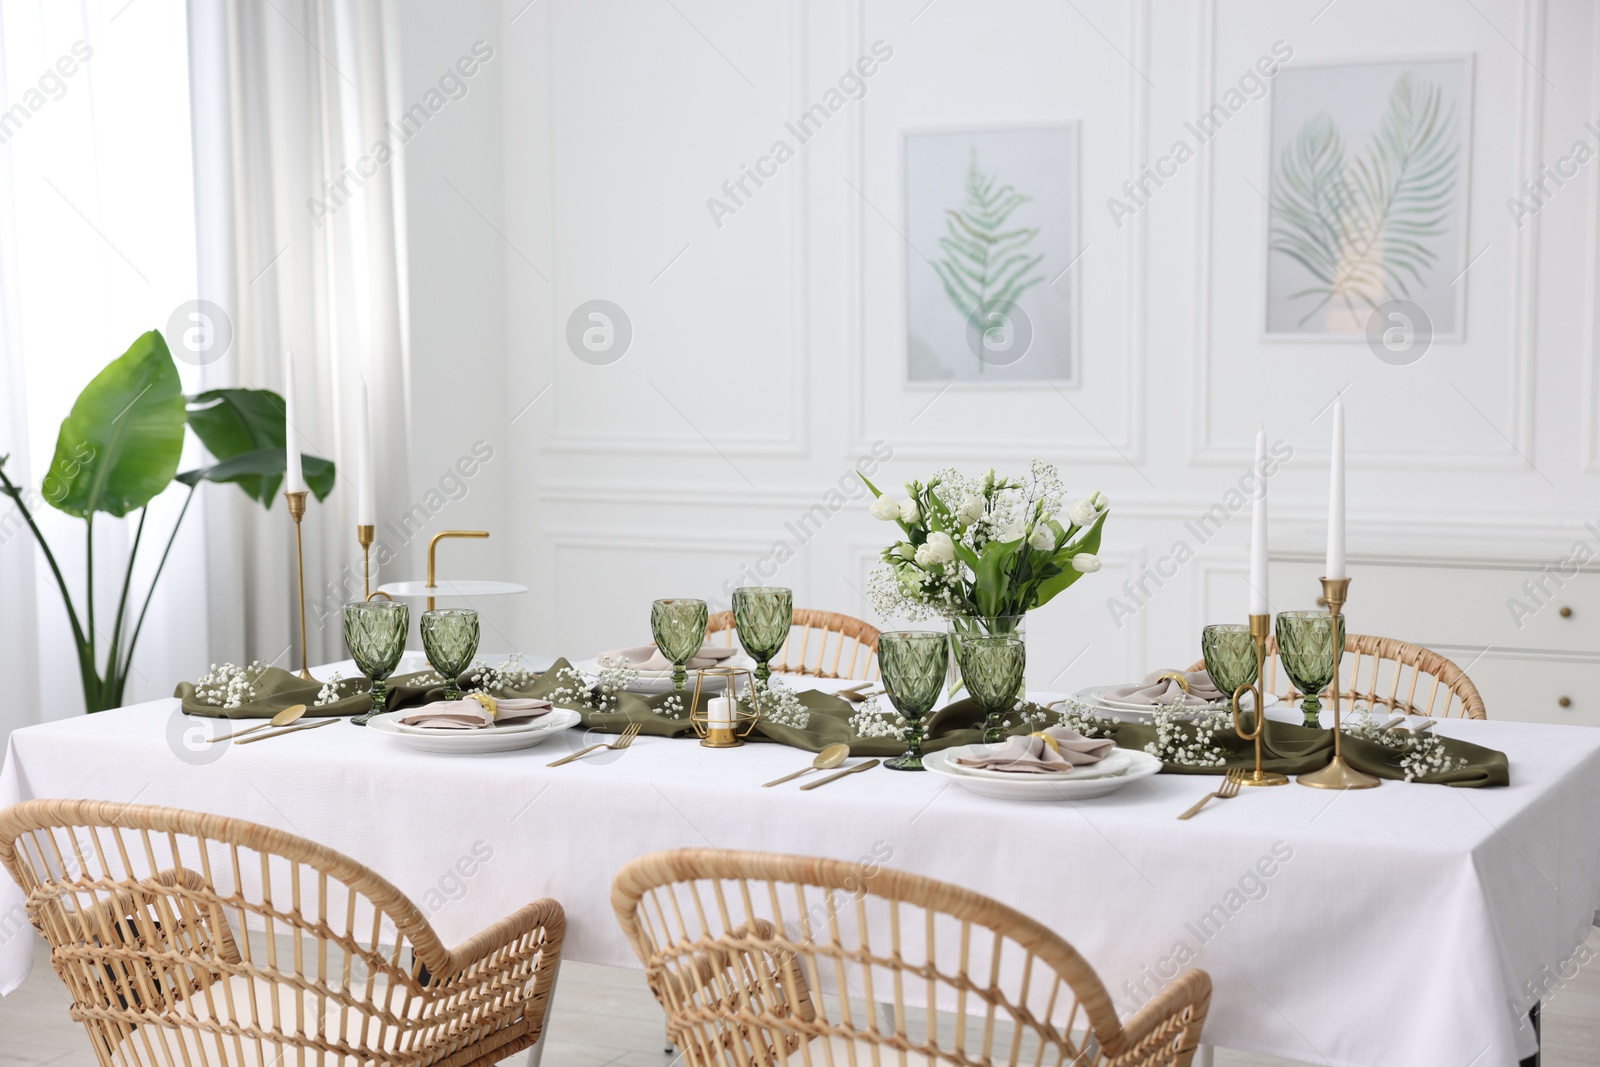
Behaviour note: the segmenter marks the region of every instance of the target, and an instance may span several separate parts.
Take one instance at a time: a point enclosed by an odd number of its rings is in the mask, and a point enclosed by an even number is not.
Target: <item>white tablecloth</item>
[[[642,738],[628,751],[551,770],[544,765],[583,738],[499,756],[447,757],[418,754],[377,733],[340,724],[254,746],[194,743],[227,725],[184,718],[170,699],[101,714],[31,727],[12,734],[0,782],[0,805],[35,797],[107,799],[206,810],[291,830],[348,854],[386,876],[421,905],[449,944],[538,897],[556,896],[568,910],[568,959],[636,967],[609,908],[609,880],[625,861],[648,850],[690,846],[767,850],[875,861],[968,886],[1040,918],[1074,944],[1095,967],[1124,1013],[1133,1010],[1186,965],[1206,968],[1215,982],[1207,1043],[1350,1067],[1513,1064],[1533,1047],[1522,1017],[1530,1003],[1557,990],[1561,968],[1584,938],[1600,901],[1600,730],[1497,722],[1447,722],[1439,730],[1509,754],[1514,785],[1477,791],[1392,783],[1370,791],[1331,793],[1294,786],[1248,791],[1184,823],[1174,817],[1216,779],[1157,775],[1100,800],[1029,806],[975,797],[934,775],[874,770],[812,792],[756,786],[806,762],[806,754],[774,744],[713,752],[691,741]],[[0,877],[0,990],[11,991],[26,978],[33,953],[16,886]]]

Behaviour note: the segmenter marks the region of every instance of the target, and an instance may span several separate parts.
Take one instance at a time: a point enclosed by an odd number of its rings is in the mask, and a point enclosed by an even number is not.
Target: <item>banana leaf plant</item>
[[[157,584],[200,482],[232,483],[270,510],[285,473],[285,419],[283,398],[269,390],[219,389],[185,397],[168,345],[157,330],[141,335],[124,354],[111,362],[84,389],[61,425],[53,459],[36,495],[15,484],[5,469],[6,456],[0,456],[0,491],[19,508],[55,579],[73,631],[86,708],[91,712],[122,706],[129,667]],[[94,530],[96,514],[121,518],[139,512],[112,624],[104,630],[96,616]],[[38,498],[85,523],[86,577],[82,611],[77,607],[54,554],[29,509],[29,498]],[[129,615],[132,577],[151,501],[176,481],[188,490],[136,616]],[[308,488],[320,500],[325,499],[336,481],[333,462],[306,454],[302,464]],[[178,472],[187,425],[216,460],[212,465]]]

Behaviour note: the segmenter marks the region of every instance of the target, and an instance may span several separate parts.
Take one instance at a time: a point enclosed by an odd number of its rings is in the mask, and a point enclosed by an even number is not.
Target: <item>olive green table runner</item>
[[[693,687],[682,694],[596,693],[586,688],[566,659],[560,659],[523,689],[504,685],[489,689],[490,695],[507,698],[540,698],[581,713],[585,728],[617,733],[636,722],[644,734],[669,737],[693,736],[688,716]],[[339,680],[329,703],[314,705],[324,685],[278,668],[267,668],[253,686],[252,699],[230,709],[199,700],[193,683],[181,682],[176,691],[186,714],[230,718],[268,718],[296,702],[308,705],[307,716],[348,716],[363,713],[371,706],[364,677]],[[905,750],[904,742],[891,738],[856,737],[849,721],[858,707],[839,697],[818,691],[801,691],[795,695],[810,717],[804,728],[759,720],[746,740],[774,742],[813,752],[835,743],[848,743],[853,756],[895,757]],[[1332,755],[1332,732],[1269,720],[1263,741],[1263,769],[1294,776],[1326,767]],[[1438,738],[1452,769],[1414,778],[1420,782],[1468,787],[1510,784],[1506,755],[1454,738]],[[932,712],[925,726],[925,752],[981,741],[983,714],[966,698]],[[1404,752],[1346,734],[1342,747],[1347,762],[1357,769],[1385,779],[1405,780]],[[444,698],[439,676],[426,670],[389,679],[389,710],[420,706]],[[1234,767],[1254,767],[1253,746],[1226,729],[1209,739],[1224,754],[1225,764],[1199,767],[1165,762],[1166,773],[1219,775]],[[1143,750],[1158,739],[1155,725],[1100,719],[1096,733],[1113,738],[1120,747]],[[1027,733],[1056,720],[1056,712],[1030,704],[1026,723],[1007,727],[1005,734]],[[1182,723],[1176,728],[1193,737],[1193,724]],[[470,688],[467,674],[457,684]]]

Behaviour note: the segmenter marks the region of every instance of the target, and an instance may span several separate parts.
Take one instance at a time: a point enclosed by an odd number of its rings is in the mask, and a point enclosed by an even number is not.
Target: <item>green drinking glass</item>
[[[705,639],[709,617],[706,601],[690,599],[662,599],[653,601],[651,611],[651,629],[657,648],[674,665],[673,678],[675,691],[682,692],[685,687],[686,671],[684,666],[699,650]]]
[[[375,715],[382,713],[386,707],[386,679],[393,673],[403,654],[409,626],[409,610],[407,605],[388,601],[369,601],[347,604],[344,610],[344,636],[353,660],[371,682],[370,695],[373,705],[369,711],[350,720],[354,725],[363,726]]]
[[[793,618],[792,591],[785,588],[761,587],[739,587],[732,594],[732,612],[738,637],[743,648],[757,664],[754,674],[756,680],[765,684],[770,677],[769,662],[782,648],[789,636]]]
[[[444,696],[445,700],[461,700],[462,694],[456,683],[459,675],[470,667],[478,648],[480,637],[480,624],[477,610],[452,608],[426,611],[421,616],[419,626],[423,647],[430,665],[445,679]]]
[[[880,634],[877,650],[884,689],[890,701],[905,719],[907,750],[904,755],[886,761],[884,766],[896,770],[919,771],[924,770],[922,747],[923,734],[922,720],[933,708],[945,684],[949,655],[949,639],[945,633],[932,631],[899,631]]]
[[[1230,700],[1235,690],[1244,685],[1253,685],[1260,674],[1254,641],[1247,626],[1243,624],[1212,624],[1204,627],[1202,634],[1202,650],[1207,671],[1214,685]]]
[[[1335,628],[1334,617],[1325,609],[1280,612],[1276,618],[1275,631],[1280,659],[1291,682],[1303,695],[1302,708],[1305,726],[1319,727],[1320,693],[1333,679],[1335,666],[1334,655]],[[1340,615],[1337,625],[1337,640],[1342,647],[1345,638],[1344,621]]]
[[[985,716],[983,727],[985,742],[994,743],[1001,739],[1002,716],[1013,710],[1024,682],[1026,659],[1025,643],[1017,634],[968,635],[956,640],[958,662],[963,682],[974,701]]]

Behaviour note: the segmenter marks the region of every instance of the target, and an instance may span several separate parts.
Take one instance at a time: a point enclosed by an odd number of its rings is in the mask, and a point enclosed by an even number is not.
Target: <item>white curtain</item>
[[[58,3],[45,0],[0,0],[0,372],[0,453],[12,454],[5,470],[23,490],[84,618],[85,525],[42,502],[37,490],[52,458],[59,423],[84,385],[145,330],[166,327],[171,311],[194,294],[193,224],[184,11],[174,4]],[[18,510],[0,500],[0,676],[6,679],[0,710],[0,736],[28,723],[80,713],[83,707],[74,647],[58,588]],[[175,681],[206,665],[206,592],[199,524],[189,523],[179,535],[141,635],[126,695],[130,702],[170,694]],[[100,516],[94,524],[98,634],[103,661],[132,533],[132,523]],[[130,610],[138,611],[186,491],[176,486],[153,501],[131,587]],[[199,387],[197,369],[179,364],[185,389]],[[186,466],[202,459],[193,447],[184,456]]]
[[[396,143],[389,120],[399,117],[396,61],[379,0],[189,0],[200,297],[219,304],[233,320],[237,357],[210,366],[211,384],[282,388],[286,353],[295,360],[299,414],[294,428],[303,450],[337,462],[339,486],[325,504],[310,503],[304,525],[309,662],[344,658],[339,607],[359,595],[360,555],[355,539],[356,451],[353,431],[363,378],[370,389],[380,517],[405,494],[408,392],[401,164],[380,147]],[[214,646],[241,649],[241,655],[297,665],[290,520],[280,501],[268,517],[239,495],[212,495],[205,513]]]

